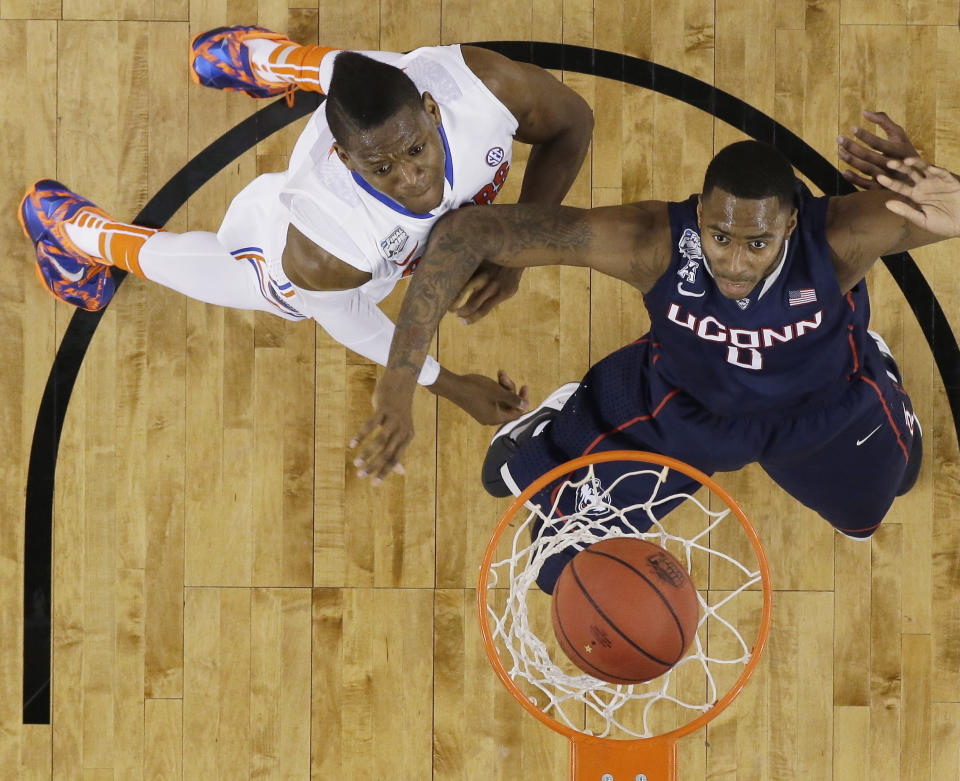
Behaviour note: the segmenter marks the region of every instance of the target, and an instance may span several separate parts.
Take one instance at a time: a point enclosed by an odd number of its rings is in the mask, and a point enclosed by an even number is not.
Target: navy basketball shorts
[[[735,470],[755,461],[787,492],[847,535],[867,537],[877,528],[898,493],[910,455],[916,423],[909,397],[887,374],[883,359],[872,340],[865,340],[864,365],[830,404],[792,414],[788,410],[766,415],[719,416],[707,411],[690,395],[667,384],[655,369],[650,341],[644,338],[599,361],[584,377],[579,388],[543,432],[525,442],[507,464],[506,471],[520,490],[554,467],[584,454],[621,449],[650,451],[681,460],[706,473]],[[656,482],[652,476],[647,484],[625,480],[619,493],[611,494],[610,503],[620,508],[648,499]],[[640,468],[631,462],[614,462],[593,467],[599,482],[592,491],[601,495],[626,470]],[[694,493],[700,483],[672,469],[657,496]],[[548,486],[531,500],[548,508],[557,495],[556,486]],[[680,501],[660,505],[655,515],[660,518]],[[648,528],[652,521],[645,517],[631,518],[635,526]],[[577,508],[558,506],[558,516]]]

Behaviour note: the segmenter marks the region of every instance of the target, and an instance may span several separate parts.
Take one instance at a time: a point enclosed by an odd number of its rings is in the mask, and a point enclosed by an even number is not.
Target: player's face
[[[719,290],[726,298],[739,299],[745,296],[779,264],[784,243],[797,225],[796,210],[782,204],[778,198],[750,199],[738,198],[727,192],[715,188],[699,199],[698,214],[702,243],[702,249]]]
[[[439,108],[428,92],[419,108],[404,107],[381,126],[360,132],[350,140],[349,148],[339,144],[334,144],[338,154],[346,166],[357,173],[376,189],[415,213],[427,213],[441,203],[444,190],[445,151],[438,129],[440,122]]]

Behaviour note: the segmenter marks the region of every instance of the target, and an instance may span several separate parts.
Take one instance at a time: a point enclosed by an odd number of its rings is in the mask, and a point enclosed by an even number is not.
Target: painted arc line
[[[50,724],[51,583],[54,483],[60,437],[69,400],[84,357],[105,310],[94,312],[76,310],[71,318],[53,362],[38,410],[28,465],[25,507],[24,564],[23,724]],[[292,109],[281,99],[261,109],[220,137],[195,156],[155,194],[133,221],[149,227],[162,227],[195,192],[218,172],[261,140],[317,108],[324,99],[319,94],[298,92]],[[118,290],[127,274],[121,270],[113,270]]]

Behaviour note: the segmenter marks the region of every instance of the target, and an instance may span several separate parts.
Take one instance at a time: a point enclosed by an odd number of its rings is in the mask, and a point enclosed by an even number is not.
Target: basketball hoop
[[[676,781],[676,741],[713,720],[736,698],[757,667],[770,630],[772,589],[766,556],[753,525],[731,496],[706,474],[674,459],[647,452],[615,451],[590,454],[557,467],[534,482],[513,503],[498,523],[482,560],[477,596],[481,633],[488,658],[502,683],[524,708],[544,724],[571,740],[570,781]],[[550,556],[615,536],[634,536],[670,549],[687,568],[698,590],[700,618],[691,651],[664,675],[645,684],[608,684],[577,670],[565,670],[548,621],[537,620],[550,600],[535,587],[539,572]],[[696,481],[708,492],[668,493],[662,489],[671,471]],[[594,469],[610,462],[622,462],[616,478],[601,486]],[[618,506],[617,495],[636,497],[639,485],[646,499]],[[550,486],[549,501],[532,502]],[[576,506],[575,513],[558,509],[564,505]]]

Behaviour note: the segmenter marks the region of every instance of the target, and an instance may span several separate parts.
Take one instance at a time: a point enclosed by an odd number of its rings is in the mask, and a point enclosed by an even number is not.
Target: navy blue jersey
[[[655,347],[650,368],[697,400],[705,409],[720,415],[759,414],[824,406],[838,399],[858,370],[870,311],[863,282],[845,296],[839,288],[824,230],[828,197],[814,197],[799,180],[794,191],[799,220],[780,266],[741,300],[727,299],[716,287],[704,261],[696,212],[698,196],[668,204],[674,248],[670,266],[644,298],[651,320],[651,334]]]
[[[779,267],[739,302],[724,297],[715,286],[702,252],[696,216],[697,197],[669,205],[674,251],[669,267],[644,298],[652,320],[651,333],[595,363],[560,409],[509,449],[492,443],[484,475],[498,474],[504,488],[515,495],[553,468],[580,456],[615,450],[650,451],[681,460],[709,474],[757,463],[787,492],[849,536],[870,537],[896,497],[912,486],[922,454],[920,433],[910,400],[866,327],[870,316],[864,282],[845,295],[839,289],[824,232],[828,198],[814,198],[799,181],[794,195],[799,220]],[[700,485],[676,470],[662,482],[659,466],[644,476],[623,478],[638,465],[612,461],[594,465],[592,476],[575,491],[556,493],[557,481],[544,487],[529,500],[552,514],[543,534],[551,537],[572,512],[607,505],[625,510],[609,522],[631,532],[648,528],[652,517],[663,518]],[[550,556],[537,577],[538,585],[548,593],[577,547]],[[586,480],[586,470],[580,469],[573,480]]]

